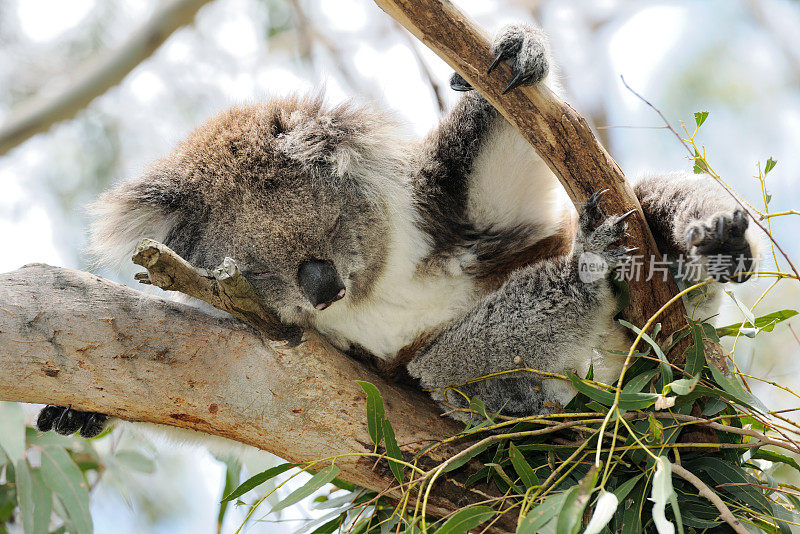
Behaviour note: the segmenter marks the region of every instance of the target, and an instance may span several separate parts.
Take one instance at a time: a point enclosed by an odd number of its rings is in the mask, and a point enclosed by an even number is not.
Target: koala
[[[561,374],[571,370],[584,375],[592,365],[597,381],[614,383],[624,360],[609,350],[628,348],[628,333],[613,319],[618,310],[617,294],[608,276],[583,281],[580,271],[581,256],[590,252],[612,269],[625,263],[632,251],[623,245],[627,214],[605,214],[602,190],[593,195],[576,216],[565,202],[558,180],[523,137],[457,73],[450,86],[464,93],[457,105],[423,141],[411,139],[397,119],[374,107],[350,102],[330,108],[321,97],[293,97],[231,108],[204,124],[141,177],[122,182],[100,196],[93,208],[91,251],[104,263],[127,261],[141,238],[160,240],[196,266],[213,269],[226,256],[234,258],[261,298],[285,323],[316,330],[343,351],[372,358],[380,365],[401,367],[457,418],[472,396],[481,397],[488,410],[515,416],[542,413],[567,402],[576,393],[567,382],[528,372],[513,372],[523,367]],[[754,267],[757,243],[746,214],[711,177],[673,173],[644,177],[635,184],[635,192],[662,251],[675,261],[694,259],[702,266],[685,284],[713,276],[720,282],[743,282]],[[492,45],[496,59],[488,68],[490,75],[500,61],[510,61],[514,74],[505,91],[540,83],[556,88],[547,38],[539,29],[516,25],[499,32]],[[107,424],[105,415],[48,406],[39,416],[39,429],[94,436]],[[711,269],[714,257],[728,260],[723,269]]]

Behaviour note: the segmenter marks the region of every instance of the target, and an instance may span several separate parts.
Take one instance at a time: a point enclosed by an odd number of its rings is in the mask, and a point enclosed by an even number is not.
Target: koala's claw
[[[584,234],[588,235],[598,226],[605,217],[605,213],[600,205],[600,201],[603,195],[609,191],[609,189],[604,189],[595,192],[588,198],[581,211],[579,219],[579,224]]]
[[[626,219],[638,211],[636,208],[635,208],[625,213],[620,216],[620,220],[624,220]]]
[[[521,72],[516,72],[515,75],[509,83],[504,89],[501,94],[506,94],[515,88],[521,85],[529,85],[531,80],[532,79],[530,75],[525,75]]]
[[[487,70],[487,75],[491,73],[500,63],[501,61],[510,57],[512,55],[505,49],[501,49],[496,55],[496,56],[490,65]]]
[[[741,209],[737,209],[730,213],[719,213],[707,221],[694,224],[687,229],[685,238],[688,249],[694,253],[708,257],[709,263],[709,273],[715,278],[723,282],[731,280],[738,282],[745,282],[751,276],[744,273],[752,270],[754,262],[750,245],[745,235],[749,222],[746,212]]]
[[[450,84],[451,89],[461,92],[465,92],[473,90],[473,88],[470,83],[463,78],[459,73],[455,72],[451,75]]]
[[[87,438],[95,437],[102,432],[108,419],[108,415],[92,412],[86,412],[74,410],[70,406],[65,408],[59,406],[47,405],[40,413],[37,419],[36,425],[39,431],[46,432],[53,430],[62,435],[70,435],[79,432],[82,437]]]

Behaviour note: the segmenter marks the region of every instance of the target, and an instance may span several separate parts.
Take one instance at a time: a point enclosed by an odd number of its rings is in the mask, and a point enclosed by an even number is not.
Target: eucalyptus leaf
[[[457,512],[444,523],[436,532],[436,534],[463,534],[485,522],[497,514],[497,512],[488,506],[477,506],[462,509]]]
[[[301,487],[295,490],[273,507],[270,513],[274,513],[294,504],[309,496],[316,491],[337,477],[341,470],[335,465],[331,465],[316,473],[308,482]]]
[[[482,416],[490,424],[494,424],[495,422],[492,416],[488,413],[484,403],[481,399],[477,397],[470,398],[470,409],[475,412]]]
[[[222,502],[228,502],[241,496],[258,486],[271,479],[299,465],[295,463],[284,463],[266,470],[251,477],[241,484],[237,488],[222,499]]]
[[[386,451],[389,458],[389,466],[397,481],[402,484],[404,481],[404,467],[401,463],[394,462],[390,459],[395,459],[402,461],[403,459],[402,453],[397,443],[394,431],[389,421],[384,418],[383,425],[383,433]]]
[[[382,397],[377,387],[369,382],[363,381],[356,381],[367,395],[367,422],[368,432],[376,448],[381,443],[383,436],[383,421],[385,417],[384,404]]]
[[[60,500],[66,511],[75,534],[90,534],[94,531],[89,508],[89,495],[86,480],[78,467],[64,448],[57,446],[46,446],[41,448],[41,474],[44,482]]]
[[[767,314],[763,316],[756,318],[754,322],[750,326],[762,331],[771,332],[776,325],[799,314],[796,310],[786,309]],[[718,336],[734,336],[741,331],[745,323],[741,322],[718,328],[717,331]]]
[[[702,324],[698,322],[690,321],[691,325],[691,333],[693,340],[693,345],[687,349],[685,371],[690,376],[696,376],[700,374],[706,363],[705,354],[705,350],[703,342],[703,331]]]
[[[337,517],[324,524],[314,530],[311,534],[331,534],[339,530],[342,520],[340,517]]]
[[[20,460],[24,458],[25,442],[25,427],[22,409],[19,403],[4,401],[0,401],[0,447],[14,466]]]
[[[537,533],[559,513],[567,496],[567,492],[562,492],[548,497],[540,504],[531,510],[520,523],[517,530],[517,534],[533,534]]]
[[[767,161],[764,168],[764,176],[765,176],[774,168],[777,163],[777,160],[774,160],[771,156]]]
[[[688,468],[697,474],[698,471],[706,473],[714,481],[714,485],[733,483],[738,485],[725,487],[726,491],[758,511],[767,514],[771,513],[771,506],[761,490],[750,485],[757,481],[753,478],[748,476],[743,469],[715,456],[706,456],[691,462]]]
[[[615,393],[595,387],[581,380],[574,374],[570,374],[569,377],[576,389],[590,398],[606,406],[610,406],[613,404]],[[646,393],[629,393],[623,392],[620,394],[619,407],[624,410],[628,410],[643,409],[653,405],[658,398],[658,394]]]
[[[509,452],[509,456],[512,464],[518,476],[527,489],[539,485],[539,480],[534,470],[526,460],[523,454],[511,442]]]
[[[566,493],[561,509],[558,514],[556,520],[556,534],[575,534],[580,527],[582,514],[587,502],[581,502],[580,495],[580,489],[577,485],[564,492]]]
[[[696,112],[694,113],[694,117],[696,124],[698,128],[705,122],[710,112],[706,111],[702,111],[700,112]]]
[[[787,455],[763,449],[758,449],[752,456],[753,458],[767,460],[773,462],[783,463],[792,467],[800,473],[800,464],[793,458]]]
[[[659,371],[655,369],[651,369],[651,370],[643,372],[629,380],[625,385],[622,392],[631,393],[637,393],[641,392]]]
[[[473,458],[479,454],[483,452],[495,443],[487,442],[477,447],[473,450],[449,464],[446,467],[443,472],[449,472],[454,470],[462,466],[468,462]]]
[[[620,502],[624,500],[630,492],[634,488],[636,484],[644,475],[643,473],[633,477],[618,485],[613,491],[614,494]]]
[[[692,392],[698,383],[701,375],[697,373],[696,377],[680,379],[672,382],[664,386],[664,395],[671,391],[678,395],[686,395]]]
[[[35,534],[34,519],[34,513],[36,504],[33,494],[33,481],[27,461],[24,459],[19,459],[15,466],[15,479],[17,492],[17,497],[22,518],[23,531],[27,534]]]
[[[664,352],[658,343],[650,336],[646,333],[642,333],[642,339],[650,345],[653,349],[660,362],[661,374],[661,382],[666,383],[673,381],[673,374],[672,369]],[[642,332],[638,327],[620,318],[619,323],[628,328],[638,335],[638,334]]]

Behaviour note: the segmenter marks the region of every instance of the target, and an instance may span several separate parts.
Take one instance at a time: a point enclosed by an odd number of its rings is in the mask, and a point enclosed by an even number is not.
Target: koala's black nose
[[[335,268],[330,261],[311,260],[301,264],[298,273],[298,279],[301,290],[316,309],[323,310],[336,301],[344,297],[345,293],[345,287]]]

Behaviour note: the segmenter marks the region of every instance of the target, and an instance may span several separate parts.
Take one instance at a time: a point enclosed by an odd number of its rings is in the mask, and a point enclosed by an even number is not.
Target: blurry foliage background
[[[201,9],[194,23],[177,31],[153,56],[75,117],[35,137],[0,158],[0,272],[37,261],[85,269],[86,205],[112,181],[140,173],[203,119],[231,105],[323,87],[332,104],[349,97],[373,99],[392,109],[420,136],[436,125],[440,115],[437,90],[446,109],[458,98],[447,86],[450,69],[368,0],[216,0]],[[711,112],[700,139],[714,168],[749,201],[761,206],[755,164],[771,156],[780,162],[767,180],[772,212],[796,208],[800,202],[800,33],[800,2],[793,0],[685,0],[640,2],[633,0],[473,0],[456,2],[492,31],[509,22],[537,21],[549,32],[569,102],[596,126],[602,140],[630,178],[644,172],[692,168],[681,147],[650,110],[621,86],[619,75],[652,102],[676,125],[700,109]],[[14,108],[32,96],[58,93],[97,54],[116,47],[161,4],[153,0],[0,0],[0,126]],[[216,532],[217,505],[224,483],[225,465],[202,448],[180,448],[131,433],[116,433],[97,444],[98,449],[117,450],[122,442],[155,460],[155,470],[114,472],[110,467],[92,492],[92,510],[97,532]],[[740,339],[735,352],[742,371],[800,388],[800,320],[797,327],[780,326],[769,338]],[[797,283],[786,282],[759,304],[755,315],[798,306]],[[774,234],[794,260],[800,260],[796,217],[774,219]],[[796,406],[781,391],[753,382],[754,390],[771,409]],[[299,527],[303,522],[276,523],[273,518],[248,525],[247,532],[285,532]],[[252,451],[242,456],[247,473],[256,473],[275,460],[268,454]],[[735,288],[741,300],[752,306],[769,279]],[[739,312],[729,303],[718,324],[741,321]],[[282,520],[316,515],[299,505],[283,514]],[[223,531],[234,531],[243,515],[236,509],[227,518]],[[124,283],[133,283],[129,276],[104,272]],[[773,270],[769,257],[761,268]]]

